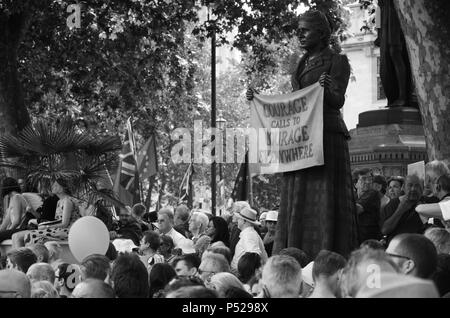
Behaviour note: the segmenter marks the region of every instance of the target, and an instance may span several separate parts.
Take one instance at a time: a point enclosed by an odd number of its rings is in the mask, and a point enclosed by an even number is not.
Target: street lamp
[[[216,128],[216,35],[214,19],[210,20],[210,10],[212,16],[212,10],[214,9],[215,5],[214,1],[207,1],[208,11],[208,21],[211,21],[212,25],[211,43],[211,127],[212,129]],[[217,161],[213,160],[211,166],[211,211],[214,216],[216,215],[216,162]],[[211,142],[214,143],[214,134],[211,137]],[[215,157],[215,149],[213,149],[212,156]]]

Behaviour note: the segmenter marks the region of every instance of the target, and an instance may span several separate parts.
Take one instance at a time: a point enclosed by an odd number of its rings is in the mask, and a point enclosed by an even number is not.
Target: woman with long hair
[[[225,246],[229,247],[229,236],[230,236],[227,222],[221,217],[215,216],[210,219],[208,227],[206,231],[207,235],[211,237],[211,244],[221,241]]]

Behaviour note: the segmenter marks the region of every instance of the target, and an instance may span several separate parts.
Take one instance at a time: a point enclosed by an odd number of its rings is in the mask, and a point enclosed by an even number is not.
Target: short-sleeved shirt
[[[253,227],[248,227],[240,232],[240,239],[236,246],[234,256],[231,263],[231,269],[237,269],[237,265],[239,260],[246,252],[255,253],[260,254],[262,263],[264,263],[268,258],[262,239]]]

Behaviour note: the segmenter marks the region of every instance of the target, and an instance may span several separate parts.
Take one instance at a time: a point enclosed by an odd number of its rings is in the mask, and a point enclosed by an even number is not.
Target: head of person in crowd
[[[26,187],[26,183],[24,179],[20,178],[16,180],[18,181],[17,182],[21,190],[21,192],[25,192]]]
[[[131,214],[136,220],[141,221],[146,211],[146,209],[145,205],[141,203],[136,203],[132,208]]]
[[[221,217],[215,216],[210,219],[208,226],[207,233],[211,238],[211,244],[215,243],[216,242],[223,242],[224,245],[229,247],[230,235],[228,227],[228,225],[224,219]]]
[[[176,226],[185,224],[189,221],[190,211],[190,210],[186,205],[182,204],[181,204],[175,209],[174,220],[174,225],[176,225]]]
[[[82,278],[82,274],[80,266],[77,264],[60,263],[55,272],[55,279],[56,277],[55,284],[56,288],[60,296],[65,297],[70,297],[75,287],[81,282]]]
[[[37,260],[38,263],[44,262],[42,263],[48,263],[49,261],[49,252],[45,245],[43,244],[37,243],[39,244],[34,244],[27,246],[36,254]]]
[[[311,261],[310,257],[303,251],[301,249],[293,247],[287,247],[289,248],[285,248],[280,251],[279,255],[287,255],[292,257],[297,260],[302,268],[306,267]]]
[[[7,254],[7,268],[12,269],[16,269],[25,273],[28,271],[29,267],[37,261],[37,257],[36,256],[31,249],[23,247],[22,248],[14,249],[10,250]]]
[[[425,181],[424,192],[423,194],[427,196],[432,195],[434,191],[433,192],[434,185],[439,177],[443,175],[448,174],[450,173],[450,169],[449,168],[444,161],[436,160],[435,160],[428,162],[425,166]]]
[[[173,211],[169,208],[166,207],[159,210],[158,215],[158,220],[159,230],[161,234],[166,234],[172,230],[174,225],[174,216]]]
[[[52,184],[51,192],[56,195],[62,195],[60,194],[71,196],[72,194],[72,190],[71,188],[68,180],[61,178],[57,178]]]
[[[239,259],[237,267],[238,272],[238,276],[242,283],[246,284],[254,277],[256,273],[260,268],[262,264],[260,255],[256,253],[247,252]]]
[[[331,298],[338,297],[340,294],[339,290],[340,284],[339,280],[343,269],[346,265],[346,259],[341,255],[327,250],[323,250],[318,253],[313,263],[312,273],[314,284],[314,290],[310,298]]]
[[[367,168],[363,168],[361,169],[356,169],[353,174],[353,178],[355,183],[355,187],[358,198],[359,197],[365,192],[373,189],[373,173],[371,169]]]
[[[419,201],[422,196],[423,190],[423,181],[416,175],[408,175],[406,178],[404,186],[404,191],[406,196],[409,201],[413,201],[415,202]]]
[[[61,252],[62,254],[62,249],[59,243],[55,241],[48,241],[44,243],[44,245],[48,251],[48,263],[50,264],[62,262],[62,261],[60,258]]]
[[[36,263],[31,265],[26,273],[32,283],[38,281],[47,281],[51,283],[53,285],[55,282],[55,272],[53,268],[50,264],[44,263]]]
[[[131,212],[131,208],[128,206],[124,207],[121,207],[119,211],[119,222],[120,226],[126,226],[136,221],[133,217]]]
[[[204,283],[199,276],[177,276],[170,280],[169,282],[164,289],[164,295],[166,295],[180,288],[190,286],[200,286],[205,287]]]
[[[118,256],[118,257],[114,262],[111,273],[111,284],[117,297],[120,298],[147,298],[149,294],[148,277],[148,273],[146,267],[135,253],[126,253]]]
[[[102,280],[108,283],[110,275],[111,269],[110,265],[110,261],[105,255],[97,254],[92,254],[83,259],[81,266],[82,276],[84,280],[89,278],[98,279]]]
[[[209,220],[207,215],[201,212],[193,212],[189,220],[189,230],[192,234],[194,238],[198,238],[201,235],[206,233],[206,230],[208,226]]]
[[[398,268],[396,265],[384,251],[365,247],[352,252],[348,261],[342,272],[340,280],[340,296],[344,298],[347,297],[355,297],[362,286],[366,284],[369,277],[375,273],[398,273]]]
[[[265,212],[261,213],[261,214],[259,218],[259,221],[261,225],[262,230],[263,229],[266,228],[266,221],[267,213],[269,212]]]
[[[232,220],[233,223],[237,224],[238,220],[237,215],[238,214],[245,208],[252,209],[247,201],[237,201],[233,203],[232,207],[232,211],[233,215]]]
[[[214,290],[201,286],[185,286],[187,287],[182,287],[174,291],[167,294],[166,298],[218,298],[218,294]]]
[[[204,257],[202,258],[200,266],[198,272],[200,276],[205,283],[209,283],[210,279],[214,274],[224,272],[230,272],[230,266],[228,262],[224,256],[220,254],[212,253],[205,253]]]
[[[145,232],[141,240],[139,248],[140,252],[145,255],[148,254],[153,254],[157,252],[160,247],[161,243],[161,239],[159,235],[156,232],[152,231],[148,231],[146,232]]]
[[[435,272],[432,274],[431,279],[435,284],[438,290],[441,297],[450,292],[450,254],[438,254],[437,266]]]
[[[275,235],[277,222],[278,218],[278,211],[268,211],[267,214],[266,219],[265,221],[268,232],[269,233],[273,235]]]
[[[21,271],[13,269],[5,269],[0,271],[0,298],[30,298],[31,292],[31,284],[27,276]]]
[[[360,248],[369,248],[379,250],[385,250],[385,246],[378,240],[372,239],[368,239],[361,243]]]
[[[373,178],[372,188],[383,195],[385,195],[387,191],[387,183],[385,177],[381,175],[375,175]]]
[[[31,298],[59,298],[59,295],[53,284],[47,281],[34,281],[36,282],[32,282],[31,291]]]
[[[200,258],[195,254],[184,254],[186,255],[179,256],[172,262],[173,266],[177,275],[181,277],[184,276],[193,276],[197,274],[199,266],[200,266]]]
[[[166,286],[173,278],[177,276],[175,271],[172,266],[166,263],[158,263],[153,266],[150,273],[148,282],[149,286],[149,290],[150,298],[159,298],[160,294],[162,293]]]
[[[244,208],[239,212],[235,214],[235,216],[237,220],[237,224],[238,228],[242,231],[247,228],[252,227],[254,227],[253,228],[259,224],[257,221],[257,213],[254,209],[248,208]]]
[[[422,235],[418,234],[404,233],[406,234],[400,234],[394,237],[390,242],[386,250],[386,252],[403,274],[410,275],[426,279],[430,278],[436,269],[437,263],[437,251],[432,241]]]
[[[88,279],[79,283],[74,289],[72,293],[72,298],[114,298],[116,297],[114,289],[109,285],[103,281],[98,279]]]
[[[450,233],[446,230],[442,228],[434,227],[427,229],[424,234],[424,236],[430,240],[433,243],[436,248],[438,254],[450,254]]]
[[[208,285],[208,287],[212,288],[213,289],[218,293],[220,299],[221,298],[225,298],[226,292],[227,294],[228,289],[232,287],[239,288],[245,291],[244,287],[240,280],[234,275],[230,273],[226,272],[221,272],[223,273],[218,273],[212,276]]]
[[[232,255],[230,250],[227,246],[219,244],[212,244],[207,248],[206,252],[221,254],[227,259],[228,263],[231,263],[232,259]]]
[[[388,179],[387,184],[387,195],[391,200],[394,199],[398,198],[402,195],[402,191],[404,183],[404,178],[400,176],[393,176]]]
[[[440,200],[449,195],[450,195],[450,174],[444,174],[437,178],[437,179],[433,187],[433,194]]]
[[[264,298],[298,298],[299,296],[302,280],[302,271],[299,263],[292,257],[285,255],[276,255],[269,258],[265,265],[263,267],[262,272],[261,283],[264,294]]]
[[[165,257],[167,259],[171,257],[172,256],[172,252],[174,248],[174,243],[171,237],[167,235],[161,235],[160,238],[160,242],[159,253]]]

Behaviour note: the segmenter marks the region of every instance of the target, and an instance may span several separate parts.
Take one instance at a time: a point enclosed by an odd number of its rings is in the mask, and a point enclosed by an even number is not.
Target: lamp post
[[[213,25],[212,27],[211,42],[211,127],[212,129],[216,128],[216,36],[214,20],[210,20],[210,13],[214,8],[215,4],[214,1],[208,1],[208,21],[212,21]],[[213,160],[211,166],[211,211],[214,216],[216,215],[216,162],[217,161]],[[214,135],[211,135],[211,142],[213,143],[215,138]],[[212,155],[213,159],[215,156],[215,148],[213,148]]]

